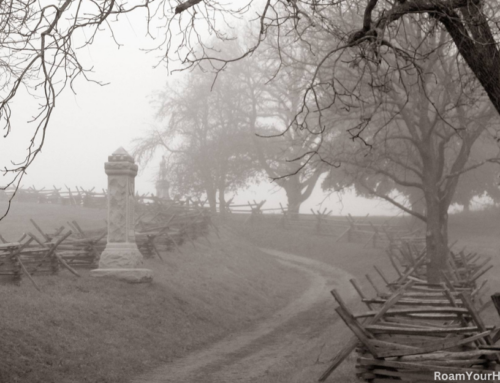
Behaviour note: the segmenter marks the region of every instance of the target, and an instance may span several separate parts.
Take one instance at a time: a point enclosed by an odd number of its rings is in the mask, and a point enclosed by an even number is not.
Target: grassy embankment
[[[26,278],[20,286],[0,285],[0,383],[17,383],[123,382],[132,376],[160,365],[233,332],[247,327],[285,305],[293,294],[303,290],[307,281],[292,268],[285,277],[279,272],[284,267],[234,235],[223,230],[220,241],[213,233],[210,237],[211,246],[202,238],[195,247],[188,243],[182,247],[182,254],[177,252],[164,254],[165,261],[147,260],[145,266],[154,270],[154,283],[150,285],[132,285],[117,281],[93,279],[83,270],[83,278],[76,278],[63,269],[58,276],[34,277],[42,292],[37,292]],[[28,219],[33,218],[47,231],[75,218],[84,229],[102,226],[105,212],[101,211],[52,206],[17,204],[6,219],[0,223],[0,234],[10,240],[19,238],[23,231],[34,231]]]
[[[283,266],[256,250],[251,244],[307,256],[341,268],[358,277],[367,292],[374,293],[363,277],[368,270],[374,276],[372,265],[380,265],[390,277],[394,277],[382,251],[365,248],[358,244],[336,243],[334,238],[313,235],[306,231],[288,231],[277,228],[275,224],[245,226],[233,221],[224,229],[222,240],[210,235],[211,247],[201,239],[195,248],[189,244],[183,245],[182,252],[165,254],[166,263],[155,260],[146,261],[146,266],[155,270],[155,283],[151,285],[130,285],[113,281],[92,279],[85,274],[80,280],[63,270],[59,276],[35,278],[44,293],[38,293],[25,279],[20,287],[0,285],[0,382],[69,382],[123,382],[129,377],[186,354],[227,334],[247,327],[285,305],[291,296],[305,288],[306,281],[295,270],[282,274]],[[16,240],[24,230],[34,231],[28,220],[32,217],[44,228],[51,229],[75,218],[83,228],[103,227],[105,211],[49,206],[17,204],[7,219],[0,223],[0,234],[10,240]],[[288,366],[277,366],[262,383],[312,382],[325,367],[329,359],[350,335],[347,329],[339,332],[337,327],[318,340],[317,346],[308,353],[309,357],[290,362]],[[460,238],[460,245],[468,243],[471,251],[477,249],[482,253],[495,254],[500,242],[495,222],[498,211],[451,217],[450,232],[452,238]],[[344,363],[330,381],[355,382],[352,356],[351,363]],[[335,305],[332,298],[332,305],[319,312],[324,323],[337,321],[333,309]],[[495,291],[498,282],[491,271],[488,276]],[[316,365],[316,373],[310,374],[310,365]],[[488,322],[498,323],[495,313]]]

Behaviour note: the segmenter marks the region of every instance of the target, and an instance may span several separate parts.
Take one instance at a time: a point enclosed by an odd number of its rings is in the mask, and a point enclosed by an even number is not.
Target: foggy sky
[[[150,127],[160,124],[154,119],[155,110],[151,102],[154,92],[161,90],[166,83],[184,74],[177,72],[170,76],[164,65],[153,68],[159,61],[160,52],[146,53],[139,49],[152,46],[151,40],[145,38],[143,15],[132,14],[115,26],[119,42],[125,44],[118,49],[107,30],[101,32],[93,45],[79,51],[83,62],[94,71],[92,78],[110,84],[102,86],[87,82],[81,77],[76,83],[76,96],[67,88],[58,99],[48,130],[44,148],[28,171],[21,184],[27,187],[35,184],[36,188],[69,185],[73,190],[76,185],[89,189],[93,187],[99,191],[106,186],[107,179],[104,170],[104,163],[112,152],[122,145],[126,150],[132,151],[131,141]],[[12,134],[0,140],[0,165],[9,167],[11,161],[20,161],[24,156],[29,139],[35,126],[27,123],[33,112],[23,112],[27,105],[32,105],[33,101],[24,91],[15,101],[14,108],[23,111],[14,121]],[[333,214],[374,215],[396,214],[400,212],[385,202],[360,198],[348,193],[340,204],[336,194],[324,201],[323,206],[333,210]],[[268,199],[265,207],[278,207],[280,202],[286,207],[286,197],[284,192],[268,182],[263,182],[258,186],[253,186],[248,190],[239,192],[234,202]],[[154,181],[160,158],[160,155],[146,167],[142,166],[136,181],[136,189],[142,193],[154,191]],[[300,212],[309,212],[311,207],[317,209],[325,197],[318,186],[312,196],[302,207]],[[7,182],[5,177],[1,185]]]

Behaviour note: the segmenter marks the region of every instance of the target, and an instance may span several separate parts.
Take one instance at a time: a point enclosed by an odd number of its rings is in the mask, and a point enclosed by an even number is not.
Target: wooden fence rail
[[[0,279],[20,283],[23,275],[27,276],[38,289],[32,277],[43,274],[56,274],[63,268],[78,276],[76,269],[97,267],[102,251],[106,248],[107,238],[107,228],[83,230],[76,220],[68,221],[65,225],[50,232],[31,220],[31,224],[34,232],[27,231],[21,238],[14,242],[10,242],[0,235],[0,269]],[[209,244],[208,234],[212,228],[218,235],[218,230],[206,209],[183,205],[172,201],[162,201],[158,199],[137,205],[136,234],[136,241],[139,249],[144,257],[157,257],[163,260],[162,253],[169,251],[177,251],[182,253],[181,246],[185,243],[191,243],[195,248],[198,240],[203,239]]]
[[[404,244],[399,253],[407,253],[405,257],[398,258],[399,264],[388,254],[399,276],[390,283],[379,268],[375,268],[385,283],[385,287],[376,285],[370,277],[366,276],[374,291],[375,297],[369,297],[356,280],[350,280],[368,312],[353,313],[335,289],[331,292],[338,306],[335,310],[353,334],[353,338],[343,346],[318,380],[323,381],[356,349],[356,374],[358,378],[370,382],[390,382],[394,381],[423,382],[436,381],[434,374],[490,373],[500,369],[500,346],[494,345],[500,338],[500,331],[493,326],[486,326],[480,315],[492,302],[484,303],[480,295],[487,281],[477,285],[477,276],[483,275],[488,261],[477,262],[472,255],[450,250],[449,269],[443,273],[444,284],[430,284],[425,279],[428,260],[426,252],[417,252]]]
[[[266,214],[266,211],[273,211],[277,209],[264,209],[263,205],[267,201],[255,202],[246,204],[247,209],[241,209],[241,205],[233,205],[239,208],[234,210],[232,205],[228,205],[224,219],[242,219],[248,224],[255,224],[262,221],[273,222],[282,229],[307,231],[315,235],[334,237],[338,242],[359,243],[375,248],[394,249],[399,247],[402,242],[410,243],[415,247],[425,246],[425,238],[420,231],[407,229],[403,227],[389,224],[390,218],[385,223],[372,223],[368,217],[356,218],[349,215],[342,217],[331,217],[331,211],[312,210],[312,214],[294,214],[289,212],[282,206],[278,209],[281,214]]]

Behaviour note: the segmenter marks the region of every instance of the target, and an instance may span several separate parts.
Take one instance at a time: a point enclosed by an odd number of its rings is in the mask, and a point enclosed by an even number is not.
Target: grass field
[[[131,285],[117,281],[94,279],[84,272],[82,278],[77,278],[63,270],[58,276],[35,277],[43,293],[36,291],[25,279],[20,287],[8,285],[0,286],[0,382],[15,383],[125,382],[127,378],[184,355],[230,333],[247,327],[285,305],[293,294],[304,289],[304,281],[301,274],[290,271],[291,275],[280,277],[280,265],[231,233],[222,230],[222,241],[214,235],[210,236],[211,245],[199,241],[195,247],[188,243],[182,247],[182,254],[177,252],[165,254],[165,261],[147,260],[145,266],[154,270],[154,283],[150,285]],[[55,209],[51,211],[47,206],[19,204],[0,228],[0,233],[9,238],[16,238],[27,228],[31,229],[29,218],[34,217],[43,229],[60,225],[69,219],[77,219],[83,228],[102,223],[102,212],[82,209]]]
[[[107,210],[93,209],[86,209],[68,206],[45,204],[17,203],[13,203],[7,216],[0,223],[0,234],[8,241],[16,241],[25,232],[31,232],[39,237],[39,235],[34,226],[30,223],[30,219],[34,219],[37,224],[45,231],[51,232],[70,221],[76,220],[84,230],[88,229],[105,228],[106,226]],[[4,212],[7,206],[6,202],[0,202],[0,212]]]
[[[343,269],[357,277],[366,291],[375,295],[363,275],[370,272],[379,286],[384,286],[373,271],[373,265],[380,265],[392,278],[388,261],[382,250],[365,248],[360,244],[337,243],[334,238],[312,235],[308,232],[288,231],[277,228],[275,224],[243,225],[241,221],[231,221],[221,226],[221,240],[211,233],[210,244],[202,239],[194,246],[188,243],[182,247],[182,252],[164,254],[165,262],[147,259],[145,267],[153,269],[155,281],[152,285],[132,285],[110,280],[93,279],[85,272],[80,280],[63,270],[58,276],[36,277],[43,293],[38,292],[24,279],[21,286],[0,285],[0,382],[13,383],[78,383],[83,382],[122,383],[130,377],[187,354],[227,335],[249,327],[285,305],[293,295],[304,290],[307,283],[301,273],[290,270],[285,276],[278,262],[257,250],[256,246],[272,248],[306,256]],[[28,219],[34,218],[43,229],[50,230],[70,220],[77,220],[84,229],[104,226],[105,211],[46,205],[15,204],[9,216],[0,223],[0,234],[10,240],[15,240],[25,231],[35,231]],[[460,239],[458,246],[467,245],[469,249],[496,256],[500,241],[496,220],[500,212],[494,211],[450,217],[450,237]],[[318,347],[307,351],[308,357],[300,360],[291,360],[287,366],[277,366],[262,383],[285,383],[313,381],[317,376],[301,376],[302,366],[316,364],[319,371],[323,369],[336,350],[351,335],[347,330],[340,333],[332,331],[318,339]],[[303,319],[321,321],[327,326],[337,319],[333,310],[335,306],[332,298],[331,307],[322,307],[308,314]],[[344,363],[330,381],[354,382],[353,363]],[[500,291],[499,281],[493,271],[487,274],[493,291]],[[487,323],[498,324],[498,314],[488,313]]]
[[[314,235],[314,226],[309,230],[287,230],[279,228],[275,221],[265,222],[254,225],[245,225],[240,219],[229,223],[233,230],[253,244],[260,246],[302,255],[342,269],[355,276],[364,290],[369,295],[376,295],[364,276],[368,272],[380,288],[384,286],[383,281],[374,273],[373,265],[379,266],[385,270],[388,278],[396,278],[396,272],[390,269],[390,264],[383,249],[364,248],[363,244],[336,242],[336,238],[325,236]],[[306,351],[302,351],[297,359],[290,360],[288,365],[278,366],[258,383],[314,383],[327,366],[330,360],[352,335],[349,329],[342,324],[338,326],[331,325],[339,320],[334,310],[336,305],[332,297],[330,304],[325,307],[318,307],[308,315],[316,321],[322,322],[325,333],[310,335],[318,340],[316,344]],[[351,383],[358,382],[354,372],[354,364],[355,356],[351,355],[335,372],[328,381],[333,382]],[[356,311],[363,311],[362,305],[357,300],[348,303]],[[311,366],[315,367],[312,374]],[[384,217],[379,220],[388,219]]]
[[[337,242],[335,238],[314,235],[314,227],[309,230],[286,230],[279,228],[275,221],[253,225],[243,225],[241,220],[235,220],[231,225],[242,236],[255,245],[304,255],[341,268],[354,275],[367,295],[375,297],[375,292],[364,276],[368,272],[382,291],[384,284],[373,269],[373,265],[380,267],[390,279],[397,277],[383,250],[366,248],[362,245]],[[500,210],[494,209],[485,212],[475,212],[450,216],[450,242],[457,240],[454,249],[460,249],[466,246],[468,251],[491,256],[495,267],[482,278],[488,280],[489,291],[485,295],[486,300],[492,292],[500,292],[500,281],[497,271],[500,266],[498,254],[500,247],[500,228],[497,222],[500,220]],[[340,332],[336,326],[330,329],[325,337],[318,338],[318,346],[308,350],[295,360],[289,362],[295,369],[288,369],[284,366],[279,366],[259,383],[296,383],[313,382],[327,366],[329,361],[353,334],[342,323]],[[344,363],[337,368],[328,381],[333,382],[353,383],[358,381],[355,376],[354,366],[355,356],[351,355]],[[482,317],[487,324],[499,325],[498,313],[492,307],[483,313]],[[321,313],[332,321],[325,324],[325,328],[338,318],[333,310],[336,305],[332,298],[331,305],[331,314],[321,310]],[[398,224],[408,227],[414,224],[409,218],[398,218]],[[318,365],[317,376],[306,375],[311,365]],[[350,306],[356,311],[363,311],[363,307],[357,302],[350,302]],[[383,222],[387,217],[372,217],[372,222]],[[304,359],[304,354],[309,356]]]

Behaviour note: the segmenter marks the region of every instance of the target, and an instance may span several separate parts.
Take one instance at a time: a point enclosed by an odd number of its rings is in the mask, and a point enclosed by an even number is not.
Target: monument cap
[[[135,163],[134,158],[122,147],[120,147],[108,157],[108,161],[113,162],[128,162]]]

